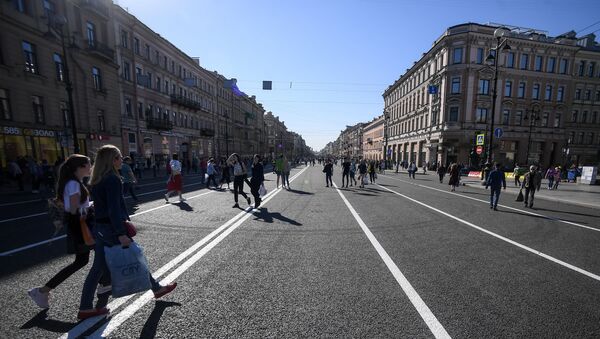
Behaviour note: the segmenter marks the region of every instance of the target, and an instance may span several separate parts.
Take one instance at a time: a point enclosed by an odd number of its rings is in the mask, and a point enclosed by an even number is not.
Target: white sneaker
[[[39,288],[33,288],[28,291],[28,294],[32,299],[40,308],[45,309],[49,308],[49,293],[47,294],[40,292]]]
[[[166,195],[164,196],[167,203],[169,202],[169,198],[168,194],[164,194]]]

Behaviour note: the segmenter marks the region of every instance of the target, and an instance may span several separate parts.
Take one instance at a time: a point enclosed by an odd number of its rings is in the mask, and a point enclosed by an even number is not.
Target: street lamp
[[[539,110],[535,107],[531,112],[530,116],[528,110],[526,110],[524,120],[529,120],[529,127],[528,146],[527,151],[526,162],[528,165],[531,145],[531,141],[532,129],[533,125],[535,125],[535,121],[539,120],[540,118]]]
[[[511,31],[504,27],[498,27],[494,32],[494,36],[496,39],[496,47],[492,49],[496,52],[493,55],[490,50],[490,54],[486,57],[486,62],[489,63],[493,62],[494,70],[494,78],[493,80],[494,84],[492,102],[491,122],[490,124],[489,137],[487,157],[487,163],[491,164],[492,160],[493,140],[494,125],[496,105],[497,93],[498,83],[497,85],[498,77],[498,66],[499,52],[502,50],[511,50],[510,46],[507,44],[508,38],[503,37]]]
[[[387,161],[388,143],[388,133],[387,129],[388,125],[388,122],[390,118],[389,112],[386,110],[384,110],[384,137],[385,141],[383,159],[385,168],[387,169]]]
[[[65,83],[68,100],[68,104],[70,115],[70,121],[72,130],[73,138],[73,144],[74,146],[73,153],[77,154],[81,152],[80,151],[77,135],[77,132],[75,116],[72,93],[73,91],[72,83],[70,79],[67,57],[65,42],[64,32],[64,28],[67,23],[67,19],[63,16],[57,16],[54,21],[54,22],[58,29],[60,36],[64,61],[64,67],[63,71],[65,79]]]

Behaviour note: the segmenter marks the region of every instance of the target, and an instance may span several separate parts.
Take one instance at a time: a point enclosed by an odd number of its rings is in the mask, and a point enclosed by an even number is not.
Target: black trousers
[[[261,200],[259,192],[260,187],[262,183],[258,180],[251,179],[250,185],[251,191],[252,196],[254,197],[255,201],[256,202]]]
[[[242,176],[235,176],[234,179],[234,199],[235,203],[238,203],[238,194],[242,195],[244,198],[248,199],[248,198],[247,194],[243,191],[244,185],[244,177]]]

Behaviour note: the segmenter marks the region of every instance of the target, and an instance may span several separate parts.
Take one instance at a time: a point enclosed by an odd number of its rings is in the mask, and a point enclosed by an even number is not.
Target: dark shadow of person
[[[177,306],[181,306],[181,304],[176,302],[160,301],[156,301],[155,306],[151,314],[145,323],[140,334],[140,338],[155,338],[158,325],[163,314],[167,307]]]
[[[314,195],[314,193],[303,191],[293,189],[289,189],[288,191],[296,194],[305,195]]]
[[[41,311],[37,314],[31,319],[21,326],[20,329],[25,329],[38,328],[57,333],[64,333],[68,332],[75,327],[78,323],[65,322],[57,320],[51,319],[47,319],[48,315],[47,316],[48,309],[46,309]]]
[[[172,203],[172,204],[177,206],[182,210],[190,212],[194,210],[193,209],[187,202],[183,201],[179,202]]]
[[[296,221],[286,217],[277,212],[275,213],[269,213],[267,208],[260,208],[260,213],[256,214],[255,213],[256,217],[254,220],[263,220],[268,223],[273,223],[274,219],[280,220],[281,221],[285,223],[288,223],[295,226],[302,226],[302,224]]]

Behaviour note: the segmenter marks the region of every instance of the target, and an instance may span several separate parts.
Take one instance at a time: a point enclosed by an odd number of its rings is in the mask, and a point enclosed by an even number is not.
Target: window
[[[519,126],[522,125],[522,121],[523,113],[522,111],[516,111],[515,114],[515,120],[514,124]]]
[[[534,70],[540,72],[542,71],[543,57],[541,56],[537,56],[536,55],[535,60]]]
[[[143,108],[144,106],[142,102],[138,102],[137,109],[138,113],[138,117],[141,119],[143,119],[144,115],[144,111]]]
[[[557,97],[557,101],[559,102],[563,102],[564,98],[564,86],[559,86],[561,87],[558,87]]]
[[[134,38],[134,52],[139,55],[140,53],[140,42],[138,38]]]
[[[22,41],[22,47],[24,55],[25,61],[25,71],[31,73],[35,74],[39,74],[36,51],[36,46],[26,41]]]
[[[588,135],[587,145],[588,144],[593,144],[594,136],[595,136],[593,132],[589,132]]]
[[[171,72],[174,73],[175,73],[175,62],[173,61],[171,61]]]
[[[125,61],[123,61],[123,69],[122,76],[125,80],[130,81],[131,81],[131,77],[130,73],[131,71],[129,62]]]
[[[148,104],[146,109],[145,114],[146,119],[150,119],[152,117],[153,111],[154,108],[152,104]]]
[[[528,64],[529,60],[528,58],[528,54],[523,53],[522,55],[521,53],[520,65],[520,69],[525,70],[529,69],[528,68]]]
[[[540,85],[538,84],[534,84],[533,88],[532,99],[537,100],[539,100],[540,92]]]
[[[64,127],[70,127],[70,118],[69,111],[67,107],[67,103],[65,101],[61,101],[60,104],[59,108],[61,112],[62,116],[63,122]]]
[[[580,144],[583,144],[584,138],[584,132],[579,132],[578,135],[578,142],[576,143]]]
[[[145,55],[147,59],[150,59],[150,46],[147,44],[145,44]]]
[[[586,122],[587,124],[587,117],[588,111],[583,111],[582,114],[581,118],[581,122],[585,124]]]
[[[509,68],[514,68],[515,54],[514,52],[508,52],[506,56],[506,67]]]
[[[156,85],[155,89],[160,92],[161,88],[161,79],[160,77],[156,77]]]
[[[554,128],[558,128],[560,127],[561,113],[555,113],[554,118],[554,122],[553,126]]]
[[[125,48],[128,48],[128,32],[124,30],[121,30],[121,46]]]
[[[504,96],[507,97],[511,97],[512,93],[512,81],[506,81],[505,86],[505,91]]]
[[[584,75],[585,65],[585,61],[583,60],[581,60],[579,65],[578,74],[579,76],[583,76]]]
[[[545,100],[547,101],[551,101],[552,97],[552,87],[551,85],[547,85],[546,87],[545,94]]]
[[[87,43],[90,48],[94,48],[96,44],[96,40],[95,25],[92,23],[88,21],[86,24],[87,38]]]
[[[128,142],[131,144],[136,144],[136,134],[134,133],[128,133]]]
[[[591,100],[591,92],[590,90],[586,90],[585,93],[585,100]]]
[[[61,55],[57,53],[54,53],[53,58],[55,64],[56,76],[57,80],[63,82],[64,80],[64,67]]]
[[[99,69],[96,67],[92,67],[92,78],[95,90],[100,91],[102,90],[102,79],[100,69]]]
[[[98,122],[98,130],[101,131],[106,131],[106,127],[105,120],[104,110],[98,110],[97,114]]]
[[[594,124],[598,123],[600,121],[596,120],[598,119],[598,111],[594,111],[592,114],[592,118],[591,123]]]
[[[125,112],[128,117],[132,117],[134,115],[132,114],[131,99],[129,98],[125,98]]]
[[[166,94],[169,94],[169,81],[167,80],[165,80],[165,86],[164,90]]]
[[[488,112],[487,108],[477,108],[476,111],[476,122],[481,123],[485,123],[487,120],[487,112]]]
[[[165,56],[163,56],[163,66],[166,70],[167,66],[167,57]]]
[[[460,93],[460,77],[454,77],[456,78],[452,78],[451,90],[451,94],[456,94]]]
[[[23,13],[27,14],[28,12],[28,10],[26,0],[14,0],[12,1],[15,9],[20,12]]]
[[[549,73],[554,73],[555,66],[556,60],[556,58],[554,57],[549,57],[548,60],[546,71]]]
[[[549,114],[548,112],[544,112],[542,116],[542,127],[548,127],[549,118]]]
[[[487,79],[480,79],[479,81],[478,94],[487,95],[489,95],[489,87],[490,81]]]
[[[459,108],[455,106],[454,107],[450,107],[448,121],[451,122],[457,122],[458,120],[458,118]]]
[[[526,88],[526,84],[525,82],[521,82],[519,83],[518,94],[518,98],[524,98],[525,96]]]
[[[0,119],[5,120],[12,120],[12,115],[9,98],[9,94],[8,90],[4,89],[0,89]]]
[[[453,64],[458,64],[462,62],[462,55],[463,49],[461,48],[455,48],[453,52]]]
[[[559,73],[561,74],[565,74],[567,73],[568,65],[568,60],[566,59],[561,59],[560,62],[559,69]]]
[[[577,122],[578,120],[578,110],[573,110],[572,114],[572,118],[571,122]]]
[[[33,96],[31,97],[32,103],[32,108],[35,122],[38,123],[45,123],[45,116],[43,104],[43,98],[39,96]]]
[[[600,101],[600,91],[596,91],[595,97],[595,101]]]
[[[510,117],[510,110],[506,109],[503,110],[502,119],[502,124],[505,125],[509,125]]]
[[[575,100],[580,100],[581,98],[581,89],[576,89],[575,96]]]
[[[147,83],[144,85],[148,88],[152,88],[152,74],[151,72],[147,72]]]
[[[482,48],[477,48],[476,63],[479,64],[483,64],[484,58],[484,49]]]

